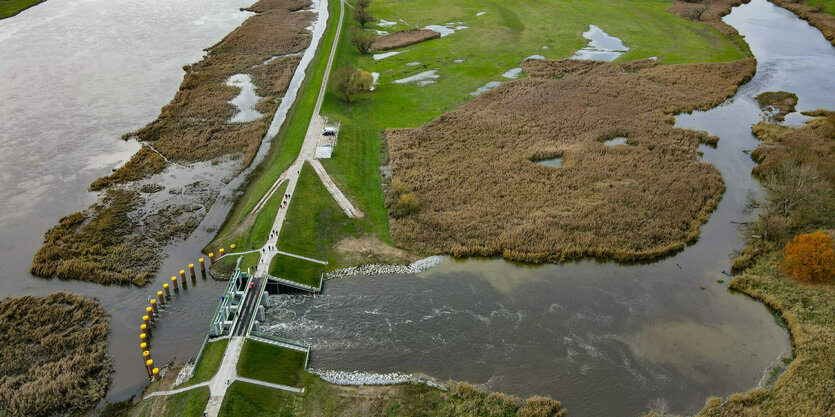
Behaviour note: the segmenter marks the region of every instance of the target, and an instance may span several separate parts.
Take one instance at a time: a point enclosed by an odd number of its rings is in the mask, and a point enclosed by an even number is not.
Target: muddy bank
[[[510,260],[530,262],[557,262],[585,256],[606,257],[622,261],[653,258],[682,248],[697,237],[700,228],[720,199],[725,187],[717,169],[698,160],[698,144],[715,141],[702,132],[675,128],[669,123],[675,113],[712,108],[734,94],[738,86],[753,75],[756,63],[751,59],[736,62],[664,66],[648,60],[624,64],[565,60],[561,61],[525,60],[522,68],[531,78],[507,83],[420,128],[386,131],[394,184],[400,196],[389,196],[392,236],[401,244],[431,253],[450,253],[456,256],[484,256],[501,255]],[[600,142],[616,137],[628,137],[631,147],[606,147]],[[556,168],[539,165],[535,161],[563,156],[563,166]],[[412,194],[410,206],[399,207],[407,194]]]
[[[42,298],[27,296],[4,299],[0,305],[0,350],[2,357],[0,366],[0,414],[11,417],[22,416],[32,417],[79,413],[92,408],[105,394],[108,388],[113,367],[107,351],[109,324],[108,314],[97,301],[64,292],[59,292]]]
[[[157,119],[138,131],[126,134],[124,138],[137,138],[144,146],[127,163],[111,175],[95,180],[90,189],[103,191],[100,200],[88,209],[65,217],[47,233],[44,244],[34,257],[31,272],[38,276],[76,279],[105,283],[131,283],[142,286],[159,267],[165,245],[189,235],[206,215],[223,187],[252,162],[300,60],[298,53],[309,46],[312,37],[309,28],[316,16],[307,0],[259,1],[247,10],[256,13],[217,44],[211,47],[202,61],[184,67],[186,74],[179,90],[170,104],[164,107]],[[265,116],[243,123],[232,121],[238,110],[232,102],[241,89],[227,83],[235,74],[249,74],[255,86],[255,92],[260,99],[252,108]]]

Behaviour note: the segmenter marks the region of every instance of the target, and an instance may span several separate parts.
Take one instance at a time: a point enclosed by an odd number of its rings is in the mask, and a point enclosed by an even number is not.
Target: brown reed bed
[[[625,261],[653,258],[678,250],[697,238],[700,228],[719,201],[725,188],[718,170],[698,159],[697,144],[710,140],[706,133],[674,128],[668,121],[673,114],[714,107],[733,95],[739,85],[751,77],[756,67],[753,58],[729,63],[661,65],[649,60],[620,64],[597,62],[527,60],[521,65],[530,78],[504,84],[420,128],[387,130],[386,135],[394,181],[413,191],[420,210],[401,217],[390,216],[392,235],[399,244],[430,253],[450,253],[456,256],[502,256],[511,260],[530,262],[557,262],[585,256],[602,257]],[[533,161],[562,155],[564,162],[561,168],[542,166]],[[627,136],[629,146],[606,147],[599,142],[618,136]]]
[[[440,33],[436,31],[425,29],[408,29],[376,37],[372,43],[371,50],[376,51],[381,51],[400,48],[428,40],[440,38]]]
[[[113,366],[107,353],[109,320],[106,312],[97,301],[63,291],[41,298],[26,296],[5,299],[0,302],[0,399],[0,415],[12,417],[31,417],[61,415],[77,415],[94,407],[107,391]]]
[[[161,256],[159,249],[175,238],[187,236],[198,224],[198,210],[208,210],[216,194],[206,193],[206,189],[216,188],[216,184],[189,186],[182,190],[169,190],[170,197],[150,208],[144,208],[140,192],[149,186],[138,182],[162,171],[171,164],[232,159],[240,161],[235,171],[223,175],[236,174],[251,162],[297,67],[301,57],[296,56],[310,45],[311,35],[307,28],[315,15],[303,9],[311,4],[309,0],[260,0],[247,10],[257,13],[208,50],[202,61],[184,67],[184,78],[172,101],[162,109],[157,119],[135,132],[123,136],[138,139],[144,145],[130,161],[111,175],[100,178],[91,184],[91,191],[104,190],[98,202],[84,211],[66,216],[46,234],[44,244],[34,257],[31,272],[37,276],[77,279],[102,283],[128,283],[143,285],[159,268]],[[230,76],[241,73],[250,74],[261,99],[255,107],[265,116],[247,123],[228,123],[237,110],[228,102],[238,94],[238,89],[225,85]],[[178,197],[180,192],[190,195],[189,199]]]

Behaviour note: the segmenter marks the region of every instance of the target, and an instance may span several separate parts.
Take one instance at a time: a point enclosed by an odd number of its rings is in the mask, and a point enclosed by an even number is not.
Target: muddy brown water
[[[752,162],[741,151],[757,145],[748,130],[761,116],[751,97],[762,91],[791,90],[800,96],[799,110],[835,106],[825,92],[833,90],[833,49],[813,27],[762,0],[737,8],[726,20],[742,32],[760,61],[757,75],[730,103],[712,111],[677,118],[680,126],[701,128],[721,137],[717,150],[706,149],[704,159],[720,167],[729,189],[697,243],[674,257],[654,263],[628,266],[591,261],[533,267],[492,260],[449,261],[420,276],[357,277],[328,282],[323,297],[285,297],[271,312],[273,331],[314,343],[313,366],[331,369],[422,372],[444,379],[466,380],[522,395],[541,393],[560,399],[576,415],[636,415],[651,398],[665,397],[677,412],[697,411],[707,396],[744,390],[757,384],[765,370],[788,346],[787,336],[763,306],[716,283],[729,268],[730,254],[742,244],[731,221],[745,221],[745,194],[758,188],[749,175]],[[98,298],[111,315],[111,351],[116,368],[107,400],[123,400],[142,389],[146,381],[138,345],[140,317],[151,289],[195,258],[232,202],[222,198],[209,213],[210,218],[185,242],[169,249],[160,274],[148,289],[35,278],[27,270],[45,232],[63,215],[85,208],[96,198],[85,190],[90,182],[126,160],[139,147],[118,137],[151,121],[176,90],[182,78],[181,66],[198,60],[202,49],[218,41],[248,16],[237,9],[252,2],[243,0],[152,2],[51,0],[0,23],[0,207],[5,215],[0,220],[0,296],[39,295],[65,290]],[[201,280],[180,294],[154,330],[151,350],[156,362],[183,361],[196,354],[225,284]]]

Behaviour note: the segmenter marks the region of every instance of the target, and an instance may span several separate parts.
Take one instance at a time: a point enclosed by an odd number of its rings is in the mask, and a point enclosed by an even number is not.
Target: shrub
[[[367,24],[375,21],[374,16],[365,8],[355,8],[353,12],[353,19],[364,29]]]
[[[565,415],[566,411],[565,409],[561,409],[561,402],[546,397],[538,396],[533,396],[528,398],[518,411],[516,416],[523,417],[560,417]]]
[[[332,91],[340,97],[344,101],[348,103],[352,102],[355,96],[361,92],[369,91],[373,81],[371,74],[366,71],[351,67],[344,67],[332,72],[330,79],[330,85],[332,85]]]
[[[398,181],[394,181],[391,186],[388,196],[387,205],[392,216],[396,218],[401,218],[409,215],[418,212],[420,208],[420,203],[417,196],[411,187]]]
[[[835,251],[832,240],[828,235],[819,230],[811,234],[802,234],[795,237],[792,242],[787,243],[783,255],[783,266],[785,271],[796,278],[809,281],[831,281],[835,275]]]
[[[356,30],[356,29],[352,31],[351,38],[351,42],[354,47],[356,47],[360,54],[365,55],[369,53],[377,35],[372,32],[364,30]]]

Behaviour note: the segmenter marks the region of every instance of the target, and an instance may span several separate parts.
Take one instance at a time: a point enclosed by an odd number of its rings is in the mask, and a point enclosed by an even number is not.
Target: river
[[[730,221],[744,221],[745,194],[758,188],[749,175],[752,162],[740,151],[757,145],[748,130],[761,116],[751,97],[760,91],[786,89],[800,95],[799,108],[835,107],[826,91],[833,91],[833,50],[816,29],[762,0],[737,8],[726,20],[744,34],[760,62],[757,75],[731,103],[712,111],[677,118],[679,125],[703,128],[721,137],[718,149],[705,151],[705,159],[718,165],[729,189],[698,243],[674,257],[646,265],[628,266],[590,261],[532,267],[491,260],[449,261],[420,276],[357,277],[328,282],[323,297],[284,297],[272,312],[274,332],[314,343],[313,366],[332,369],[423,372],[442,379],[464,380],[523,395],[542,392],[561,400],[576,415],[633,415],[646,409],[648,398],[664,397],[680,412],[696,411],[708,395],[741,391],[757,384],[764,370],[788,347],[787,336],[761,304],[731,293],[716,279],[729,279],[720,272],[729,269],[730,254],[742,244]],[[150,289],[35,278],[27,270],[46,230],[62,216],[86,208],[97,196],[86,191],[91,181],[125,162],[139,146],[118,137],[151,121],[174,94],[182,78],[181,66],[199,60],[203,49],[221,39],[250,14],[238,11],[252,0],[196,1],[50,0],[0,23],[0,196],[0,251],[0,296],[41,295],[64,290],[98,298],[111,315],[111,351],[116,369],[107,401],[119,401],[139,392],[147,383],[138,348],[138,326]],[[186,360],[197,352],[224,283],[200,280],[181,293],[154,330],[152,352],[156,361]],[[193,259],[209,237],[203,226],[187,242],[170,248],[154,286]],[[213,216],[223,217],[219,203]]]
[[[758,61],[757,74],[728,102],[712,110],[677,116],[677,126],[704,130],[721,138],[716,149],[703,146],[704,160],[714,164],[722,174],[728,189],[697,242],[676,255],[651,264],[627,265],[587,260],[560,265],[523,266],[496,259],[449,260],[420,275],[361,276],[328,281],[321,296],[274,296],[264,331],[312,343],[311,366],[322,369],[425,373],[441,380],[463,380],[519,395],[546,394],[563,402],[572,416],[634,416],[647,411],[650,400],[664,398],[675,413],[697,413],[708,396],[744,391],[763,383],[765,373],[784,356],[790,356],[788,334],[762,304],[726,289],[733,253],[744,246],[736,224],[751,219],[746,207],[747,198],[761,189],[750,173],[754,164],[747,153],[759,144],[749,129],[763,117],[753,97],[761,92],[785,90],[799,95],[799,109],[835,108],[835,75],[835,50],[820,32],[791,13],[763,0],[755,0],[736,9],[724,19],[745,37]],[[803,120],[802,116],[792,114],[786,120]]]

